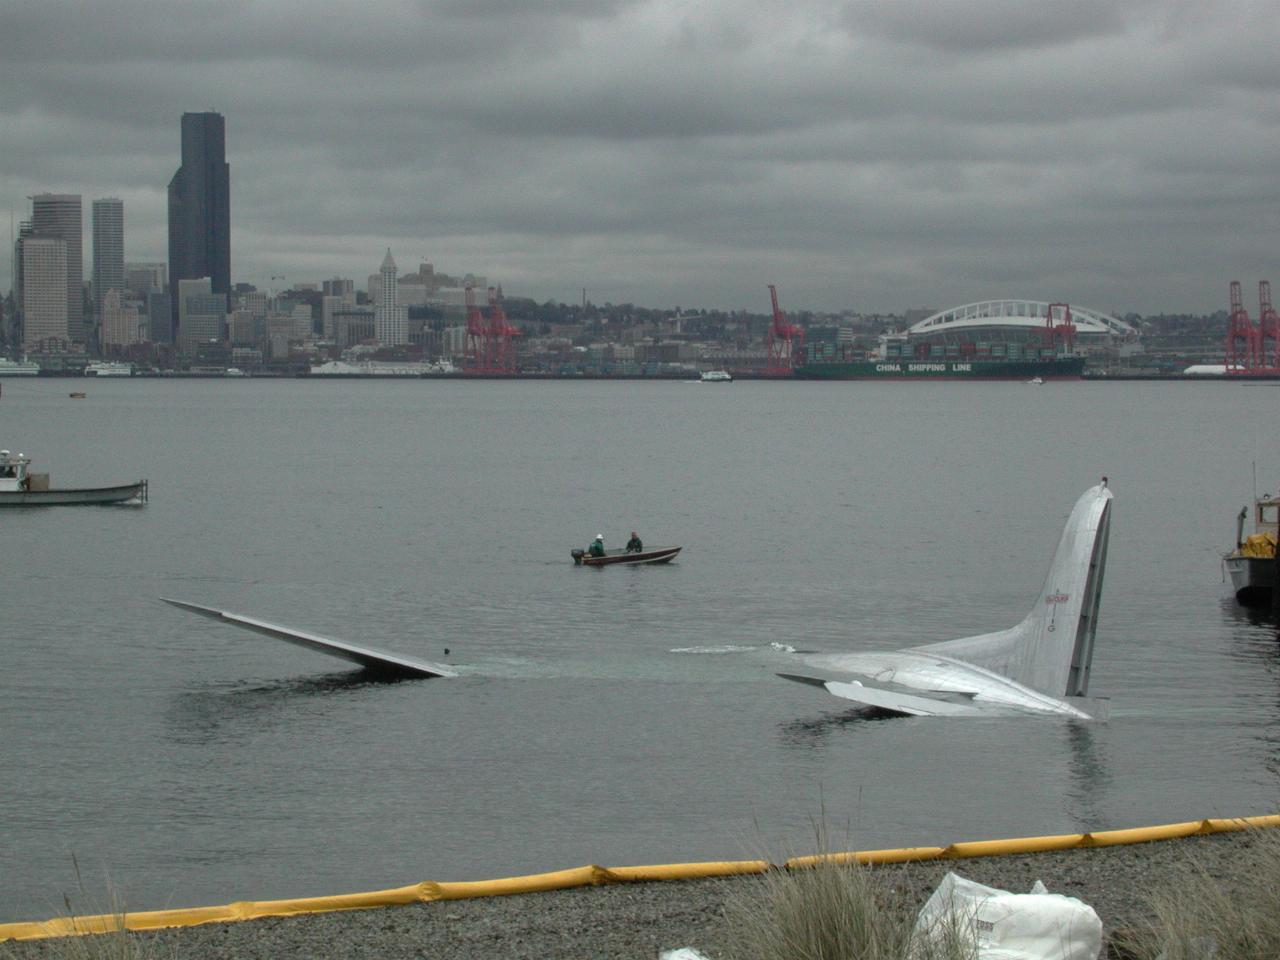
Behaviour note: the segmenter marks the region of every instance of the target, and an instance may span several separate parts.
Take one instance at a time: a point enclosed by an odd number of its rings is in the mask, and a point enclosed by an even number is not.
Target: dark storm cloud
[[[1277,2],[1128,2],[740,0],[437,0],[357,3],[199,2],[162,7],[142,2],[11,4],[0,32],[0,183],[20,218],[29,193],[52,190],[125,198],[128,259],[164,259],[165,187],[178,162],[178,118],[183,111],[215,109],[226,115],[233,196],[233,271],[238,279],[354,277],[362,284],[390,244],[405,269],[424,256],[445,270],[487,272],[513,294],[574,299],[585,284],[600,301],[765,308],[765,282],[778,282],[794,307],[892,309],[1010,295],[1065,299],[1114,310],[1216,309],[1228,280],[1267,270],[1280,194],[1273,172],[1280,157],[1280,69],[1270,52]]]

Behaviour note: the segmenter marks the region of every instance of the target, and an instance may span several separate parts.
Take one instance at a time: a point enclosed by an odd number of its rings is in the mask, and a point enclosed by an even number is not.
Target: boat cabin
[[[1255,502],[1255,532],[1269,531],[1274,532],[1280,532],[1280,497],[1272,499],[1269,495],[1265,495]]]
[[[1280,496],[1275,497],[1265,494],[1254,501],[1254,530],[1252,535],[1246,537],[1244,531],[1245,522],[1248,516],[1248,508],[1242,508],[1237,518],[1237,553],[1248,556],[1263,557],[1275,557],[1275,544],[1280,538]]]
[[[0,491],[18,491],[27,489],[29,484],[28,475],[28,469],[31,461],[21,453],[12,454],[7,450],[0,450]]]

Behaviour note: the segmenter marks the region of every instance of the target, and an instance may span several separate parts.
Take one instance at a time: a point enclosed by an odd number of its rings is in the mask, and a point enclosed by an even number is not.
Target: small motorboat
[[[573,549],[571,552],[575,565],[592,566],[603,566],[619,564],[664,564],[675,558],[682,548],[678,546],[664,546],[629,552],[623,549],[606,550],[602,556],[592,556],[584,549]]]
[[[721,369],[719,370],[713,370],[703,371],[700,375],[700,382],[732,382],[734,377],[726,370]]]

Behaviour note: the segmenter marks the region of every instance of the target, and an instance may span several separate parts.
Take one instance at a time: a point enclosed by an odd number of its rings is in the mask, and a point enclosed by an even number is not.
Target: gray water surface
[[[1267,432],[1280,390],[1223,383],[693,383],[180,380],[41,380],[3,383],[0,446],[29,453],[59,486],[151,480],[147,507],[39,509],[0,513],[5,562],[0,584],[0,921],[60,913],[63,891],[75,893],[74,855],[93,895],[113,886],[132,910],[343,892],[558,869],[813,852],[813,821],[824,818],[837,846],[874,848],[1275,812],[1280,778],[1280,652],[1274,627],[1233,604],[1218,564],[1254,484],[1276,490],[1280,456]],[[825,692],[775,678],[799,665],[787,648],[828,652],[902,646],[1010,626],[1031,607],[1069,508],[1104,473],[1117,495],[1091,693],[1113,698],[1112,721],[1085,725],[1033,719],[867,721]],[[459,679],[374,684],[344,663],[195,617],[158,602],[161,595],[203,603],[456,666]],[[670,567],[595,570],[572,567],[568,552],[600,531],[616,547],[634,528],[650,543],[684,545]]]

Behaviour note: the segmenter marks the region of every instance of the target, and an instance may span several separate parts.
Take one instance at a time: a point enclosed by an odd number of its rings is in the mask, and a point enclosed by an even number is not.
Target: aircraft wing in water
[[[779,674],[785,678],[822,687],[834,695],[879,710],[902,715],[929,716],[977,716],[1004,713],[1054,714],[1079,719],[1106,719],[1108,701],[1086,698],[1108,545],[1112,493],[1104,480],[1081,495],[1067,520],[1046,580],[1034,607],[1020,624],[1007,630],[894,651],[827,655],[805,659],[822,677]]]
[[[195,613],[322,653],[354,662],[372,671],[385,674],[419,677],[452,677],[457,673],[446,666],[356,645],[320,636],[233,613],[173,599],[161,598],[166,603]]]

